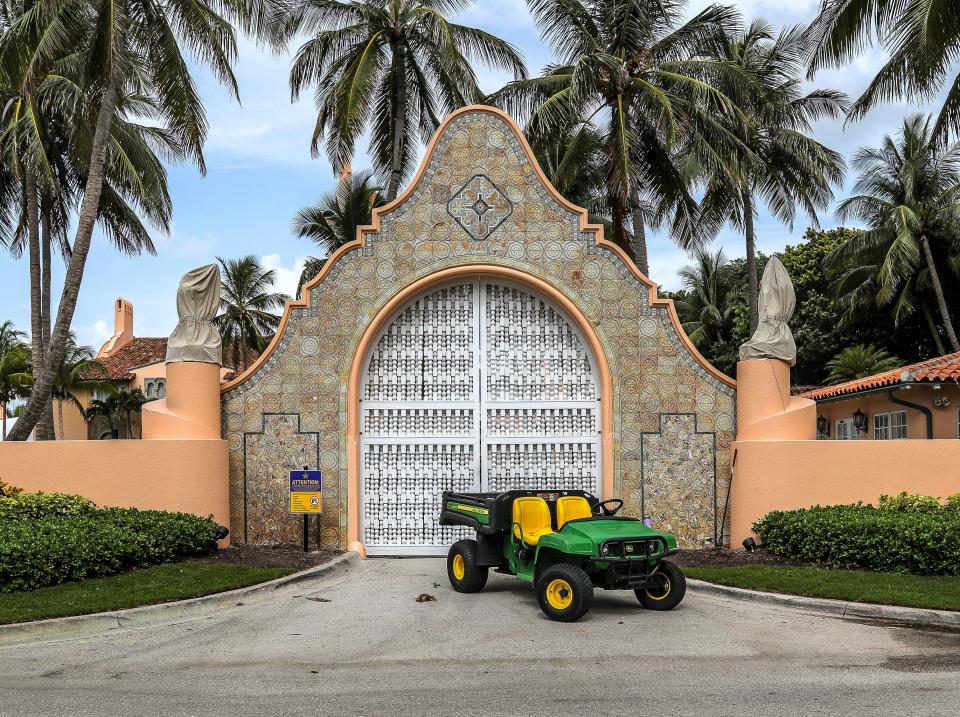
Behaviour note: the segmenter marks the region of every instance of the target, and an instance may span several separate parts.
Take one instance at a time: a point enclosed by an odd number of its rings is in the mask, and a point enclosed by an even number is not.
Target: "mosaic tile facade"
[[[568,297],[587,318],[600,340],[612,379],[614,493],[625,500],[625,513],[638,516],[654,510],[656,524],[670,527],[687,547],[714,539],[731,474],[731,446],[735,432],[734,388],[711,373],[688,349],[663,305],[650,303],[650,291],[611,247],[597,244],[595,232],[580,230],[580,216],[559,202],[540,179],[514,126],[497,112],[473,109],[456,114],[441,129],[421,175],[406,199],[381,216],[379,231],[365,234],[365,242],[339,255],[309,292],[309,306],[292,308],[290,318],[265,362],[223,394],[223,426],[230,448],[232,534],[240,541],[263,543],[300,540],[300,526],[286,514],[286,497],[279,480],[287,466],[321,468],[325,474],[322,542],[328,547],[347,546],[346,498],[349,455],[347,441],[347,383],[356,349],[366,329],[390,299],[408,285],[441,269],[478,263],[512,268],[544,280]],[[481,197],[471,186],[478,175],[490,180]]]

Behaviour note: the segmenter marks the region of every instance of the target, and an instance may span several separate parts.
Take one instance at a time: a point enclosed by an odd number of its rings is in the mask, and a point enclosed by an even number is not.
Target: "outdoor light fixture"
[[[830,431],[830,422],[825,416],[819,415],[816,420],[817,432],[819,436],[829,437]]]
[[[758,548],[756,541],[752,537],[748,537],[741,543],[747,552],[753,552]]]
[[[857,408],[852,417],[853,425],[857,433],[865,433],[867,426],[867,415]]]

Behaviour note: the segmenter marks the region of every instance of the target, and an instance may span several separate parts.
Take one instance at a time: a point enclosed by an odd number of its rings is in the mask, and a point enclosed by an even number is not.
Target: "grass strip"
[[[810,567],[785,567],[761,565],[737,566],[705,566],[685,566],[684,571],[688,577],[724,585],[756,590],[869,603],[947,610],[960,610],[960,576],[923,576],[895,573],[840,570],[827,570]]]
[[[274,579],[292,573],[292,569],[254,567],[241,565],[189,562],[177,562],[137,569],[122,574],[47,587],[21,593],[0,593],[0,624],[93,613],[192,598],[242,587]]]

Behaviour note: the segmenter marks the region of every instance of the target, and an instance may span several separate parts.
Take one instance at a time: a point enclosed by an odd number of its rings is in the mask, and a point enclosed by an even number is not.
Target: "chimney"
[[[119,296],[114,303],[114,334],[101,348],[97,356],[98,360],[108,358],[112,353],[128,343],[134,338],[134,320],[132,303]]]

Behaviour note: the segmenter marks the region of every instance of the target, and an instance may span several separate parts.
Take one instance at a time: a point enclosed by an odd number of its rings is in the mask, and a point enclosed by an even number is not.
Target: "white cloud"
[[[218,238],[214,234],[207,232],[198,234],[192,233],[183,233],[178,230],[175,222],[171,222],[169,234],[158,233],[152,237],[158,252],[164,256],[183,257],[192,257],[196,256],[211,257],[218,242]]]
[[[113,331],[105,320],[97,319],[90,325],[75,325],[72,327],[76,335],[79,345],[91,346],[96,352],[103,343],[113,335]]]
[[[260,257],[260,265],[265,269],[274,271],[274,290],[281,292],[291,297],[295,297],[300,276],[303,271],[307,257],[303,256],[295,258],[291,267],[285,266],[282,257],[276,253]]]

